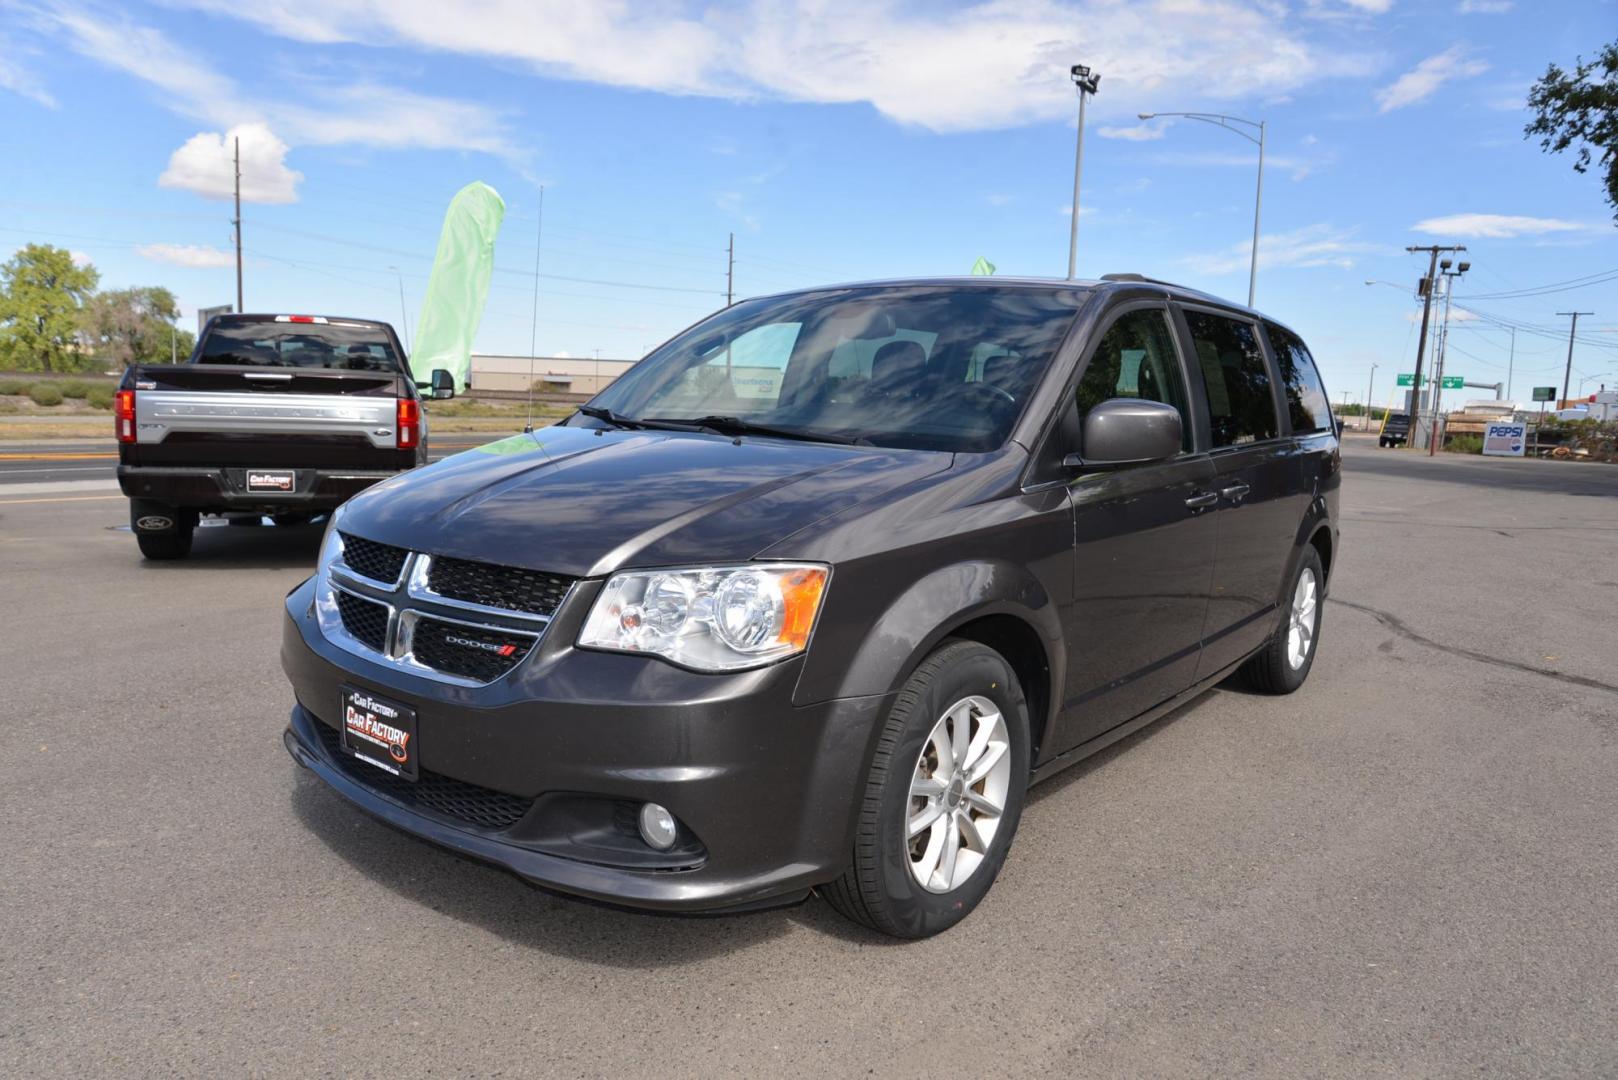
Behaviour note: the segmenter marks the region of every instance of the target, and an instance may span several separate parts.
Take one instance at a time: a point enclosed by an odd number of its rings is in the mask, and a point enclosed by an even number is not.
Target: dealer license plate
[[[413,781],[418,778],[417,716],[414,709],[381,697],[369,691],[345,685],[341,692],[341,746],[352,756],[396,776]]]

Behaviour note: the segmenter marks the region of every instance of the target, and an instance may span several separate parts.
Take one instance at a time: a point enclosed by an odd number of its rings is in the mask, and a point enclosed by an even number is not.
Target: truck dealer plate
[[[247,490],[253,492],[271,492],[290,493],[296,491],[296,475],[295,471],[275,470],[248,470],[246,478]]]

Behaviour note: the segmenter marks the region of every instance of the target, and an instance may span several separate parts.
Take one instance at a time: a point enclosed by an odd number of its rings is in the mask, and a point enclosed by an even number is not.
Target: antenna
[[[537,311],[539,288],[539,276],[543,223],[543,205],[544,185],[539,187],[538,222],[536,233],[536,250],[530,347],[530,358],[527,394],[527,414],[525,420],[524,433],[532,433],[533,429],[532,417],[534,385],[534,370],[537,335]]]

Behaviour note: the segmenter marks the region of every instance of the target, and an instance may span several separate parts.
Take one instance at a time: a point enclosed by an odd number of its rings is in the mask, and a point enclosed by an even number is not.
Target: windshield
[[[985,452],[1003,444],[1085,297],[1084,290],[1058,286],[1041,288],[971,285],[840,289],[745,301],[713,316],[657,349],[594,399],[592,405],[623,418],[666,421],[729,418],[790,433],[886,446],[965,452]]]
[[[197,363],[393,372],[401,371],[387,331],[379,327],[356,324],[281,323],[256,321],[252,322],[215,324],[206,334]]]

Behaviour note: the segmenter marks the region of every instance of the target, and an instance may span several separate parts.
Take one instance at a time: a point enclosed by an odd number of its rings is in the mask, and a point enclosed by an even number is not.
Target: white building
[[[592,395],[610,384],[633,365],[635,361],[600,358],[502,356],[474,353],[471,357],[471,385],[474,391],[526,393],[532,380],[535,391]]]

